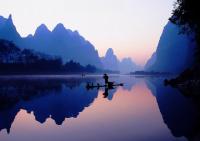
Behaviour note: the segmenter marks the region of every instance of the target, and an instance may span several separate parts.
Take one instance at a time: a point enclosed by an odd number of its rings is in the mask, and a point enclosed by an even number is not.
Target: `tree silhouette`
[[[179,25],[181,28],[181,32],[184,33],[191,34],[195,34],[195,40],[197,44],[196,53],[196,66],[199,66],[200,62],[200,18],[199,14],[200,12],[199,1],[197,0],[177,0],[174,5],[174,9],[172,14],[173,14],[171,18],[170,17],[170,21],[177,25]]]
[[[97,68],[91,65],[83,66],[79,63],[72,60],[68,62],[63,65],[62,59],[59,57],[52,56],[37,52],[33,50],[25,49],[21,49],[11,42],[6,40],[1,40],[0,38],[0,74],[32,74],[36,73],[43,74],[52,74],[77,73],[83,73],[87,72],[92,73],[99,71]]]

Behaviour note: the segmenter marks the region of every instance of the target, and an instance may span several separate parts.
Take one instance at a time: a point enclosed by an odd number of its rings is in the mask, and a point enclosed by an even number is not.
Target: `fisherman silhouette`
[[[114,83],[115,82],[109,82],[108,78],[109,80],[109,78],[107,74],[103,74],[105,75],[103,77],[105,81],[105,85],[110,89],[113,89]]]
[[[109,89],[113,89],[118,86],[123,86],[123,83],[115,84],[115,82],[109,82],[109,77],[106,73],[105,75],[104,73],[103,78],[105,80],[105,84],[103,85],[104,84],[100,85],[98,82],[97,85],[95,85],[92,83],[87,82],[86,86],[87,90],[95,88],[99,89],[100,87],[104,87]]]
[[[104,77],[105,83],[106,84],[110,83],[109,82],[108,80],[109,78],[107,74],[104,74],[103,79]]]

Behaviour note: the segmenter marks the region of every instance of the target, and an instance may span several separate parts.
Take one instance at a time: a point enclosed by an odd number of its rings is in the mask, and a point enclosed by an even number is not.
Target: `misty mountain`
[[[117,57],[114,53],[113,49],[111,48],[109,48],[106,53],[104,57],[101,58],[102,64],[103,64],[103,68],[107,70],[118,71],[119,71],[119,61]]]
[[[169,72],[174,73],[179,73],[181,72],[188,67],[192,65],[193,61],[194,52],[195,44],[192,40],[192,37],[189,36],[184,34],[180,34],[180,30],[179,27],[170,22],[168,22],[164,29],[159,41],[158,46],[156,51],[148,61],[145,67],[146,70],[149,71]]]
[[[129,73],[133,71],[140,70],[141,68],[141,67],[137,65],[133,62],[131,58],[125,58],[121,60],[123,61],[120,61],[114,53],[113,49],[111,48],[109,48],[106,53],[104,58],[103,56],[101,59],[102,63],[105,70],[120,71],[122,73]]]
[[[133,62],[131,58],[126,58],[122,59],[122,60],[119,64],[119,68],[121,73],[128,73],[136,71],[143,69],[142,68]]]
[[[57,56],[62,58],[63,62],[66,62],[72,60],[86,66],[87,64],[93,65],[99,68],[103,68],[102,67],[101,61],[99,57],[98,52],[91,43],[83,38],[78,32],[79,31],[72,31],[68,29],[65,28],[63,24],[59,24],[51,31],[47,28],[45,24],[40,25],[36,30],[34,35],[29,35],[23,39],[17,31],[15,26],[13,22],[11,14],[8,19],[4,18],[5,17],[0,17],[0,38],[12,41],[18,46],[22,48],[31,49],[50,55]]]

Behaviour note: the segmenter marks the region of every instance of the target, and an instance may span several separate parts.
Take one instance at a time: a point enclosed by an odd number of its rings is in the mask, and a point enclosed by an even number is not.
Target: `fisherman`
[[[105,81],[106,86],[109,82],[108,80],[109,78],[107,74],[106,75],[105,73],[103,77]]]

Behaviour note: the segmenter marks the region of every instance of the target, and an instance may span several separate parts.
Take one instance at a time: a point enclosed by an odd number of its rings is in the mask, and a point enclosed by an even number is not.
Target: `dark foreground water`
[[[78,76],[37,76],[33,77],[27,76],[16,76],[14,77],[0,77],[0,141],[185,141],[189,140],[194,141],[198,141],[199,137],[199,117],[196,106],[191,98],[185,97],[177,90],[170,87],[165,87],[162,82],[163,78],[138,78],[131,76],[113,76],[109,79],[116,82],[124,82],[125,86],[116,88],[111,90],[105,90],[104,88],[89,90],[85,88],[86,82],[103,83],[101,76],[89,76],[82,78]]]

